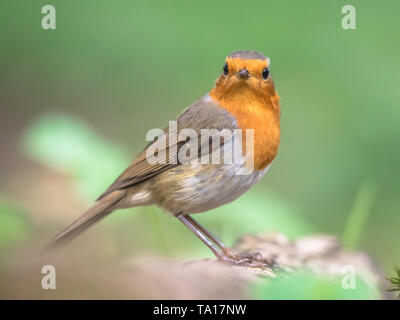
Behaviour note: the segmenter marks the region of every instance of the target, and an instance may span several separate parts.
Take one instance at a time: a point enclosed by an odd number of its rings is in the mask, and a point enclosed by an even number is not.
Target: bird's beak
[[[242,79],[248,79],[250,74],[249,75],[249,71],[245,68],[242,69],[237,72],[238,77]]]

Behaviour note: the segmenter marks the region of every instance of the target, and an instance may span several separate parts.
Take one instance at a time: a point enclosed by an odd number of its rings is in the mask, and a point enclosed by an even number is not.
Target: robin
[[[241,139],[233,139],[233,134],[220,140],[217,149],[210,145],[209,153],[231,150],[239,143],[252,145],[251,156],[246,153],[244,157],[245,161],[224,161],[219,163],[198,161],[204,144],[211,144],[210,139],[200,139],[200,143],[194,144],[187,140],[171,139],[171,123],[162,135],[148,145],[87,211],[48,243],[47,248],[60,247],[98,221],[117,209],[155,204],[169,212],[178,219],[206,245],[210,248],[218,259],[235,265],[260,265],[271,264],[268,260],[256,254],[238,253],[227,247],[219,240],[193,219],[192,214],[207,211],[233,201],[245,192],[264,176],[277,153],[280,139],[280,115],[279,96],[275,90],[274,83],[270,73],[270,59],[261,53],[247,50],[241,50],[232,53],[226,57],[221,73],[211,91],[184,110],[176,119],[176,127],[172,132],[178,133],[188,128],[199,135],[205,129],[213,130],[212,140],[223,131],[233,132],[236,130],[242,133]],[[177,154],[188,147],[196,149],[200,153],[175,161],[148,161],[148,151],[161,141],[166,144],[157,149],[158,156],[163,151],[163,159],[177,159]],[[247,168],[246,174],[239,172]]]

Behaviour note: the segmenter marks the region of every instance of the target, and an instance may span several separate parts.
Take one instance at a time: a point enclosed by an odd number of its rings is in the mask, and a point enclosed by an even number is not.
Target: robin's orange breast
[[[254,129],[254,169],[261,170],[267,167],[273,160],[277,154],[280,140],[280,121],[279,96],[265,97],[256,95],[252,90],[242,90],[236,94],[224,95],[219,94],[217,90],[213,89],[210,93],[211,98],[221,107],[225,109],[237,119],[239,128],[241,128],[245,134],[246,129]]]

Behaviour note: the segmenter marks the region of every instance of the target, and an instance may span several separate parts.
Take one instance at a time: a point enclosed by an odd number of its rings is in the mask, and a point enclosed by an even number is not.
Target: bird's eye
[[[227,75],[228,73],[228,66],[226,62],[223,67],[223,71],[224,75]]]
[[[269,68],[264,68],[262,72],[262,76],[264,80],[265,79],[266,80],[269,76]]]

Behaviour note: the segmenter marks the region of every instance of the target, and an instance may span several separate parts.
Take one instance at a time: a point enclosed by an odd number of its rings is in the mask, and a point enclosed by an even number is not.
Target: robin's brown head
[[[252,89],[261,94],[268,94],[273,88],[273,82],[270,75],[270,59],[261,53],[255,51],[243,50],[236,51],[227,56],[222,72],[216,83],[216,89],[227,93],[232,90],[248,89]]]
[[[210,96],[217,102],[227,108],[233,107],[235,105],[243,106],[243,104],[251,105],[260,102],[266,106],[270,105],[280,113],[279,108],[279,96],[275,89],[274,82],[270,73],[270,59],[261,53],[255,51],[245,50],[240,50],[232,53],[226,57],[225,63],[221,74],[218,78],[215,86],[210,92]]]

